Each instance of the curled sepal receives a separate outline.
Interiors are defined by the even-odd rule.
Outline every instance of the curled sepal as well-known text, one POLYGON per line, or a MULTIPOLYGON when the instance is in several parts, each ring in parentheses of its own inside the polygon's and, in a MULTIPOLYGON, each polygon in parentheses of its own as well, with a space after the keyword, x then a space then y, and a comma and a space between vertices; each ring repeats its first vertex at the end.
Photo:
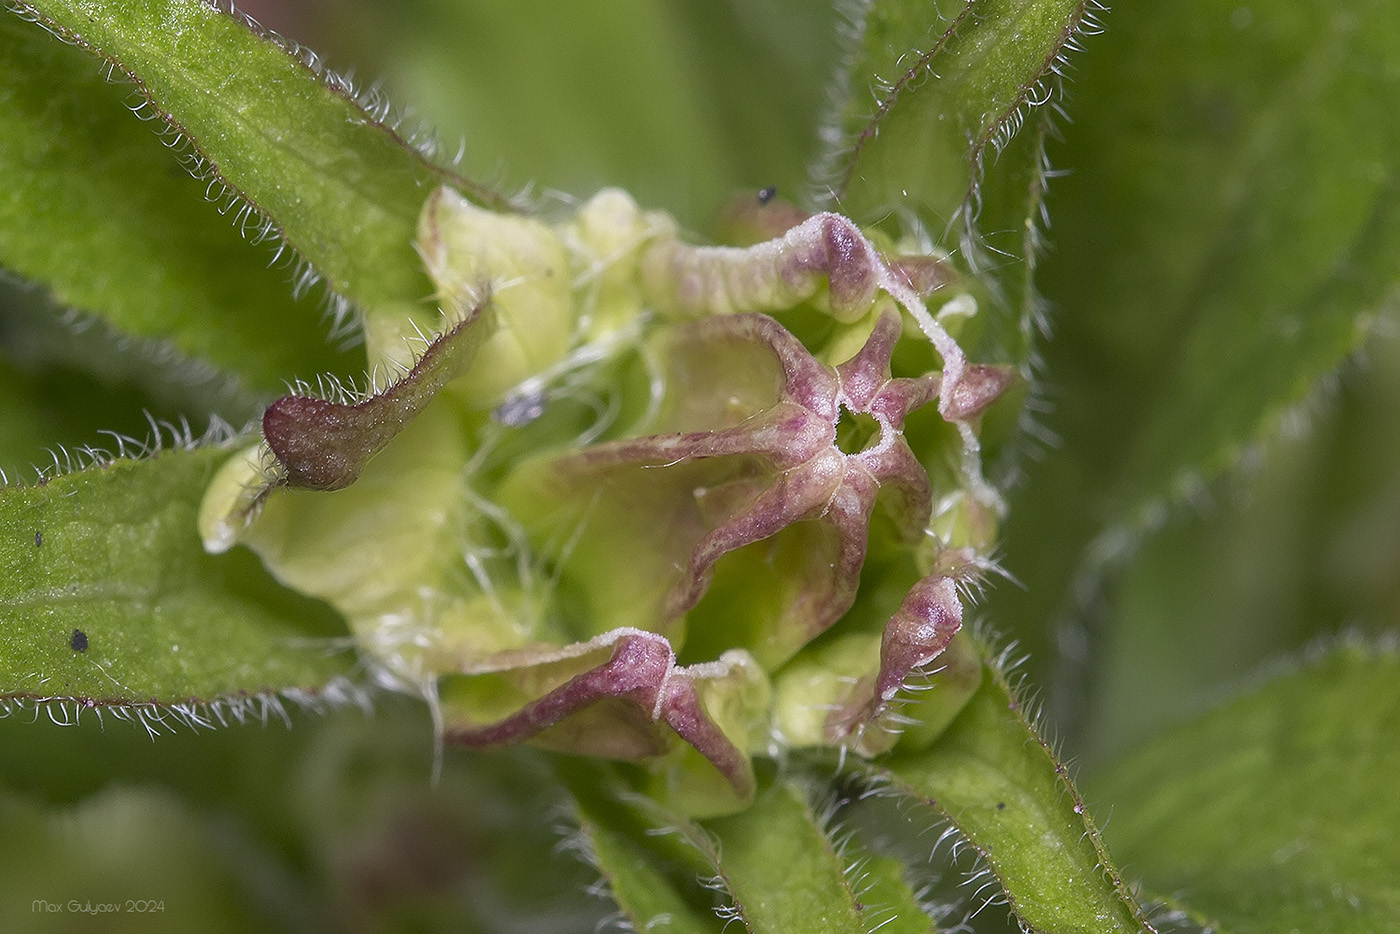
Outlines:
POLYGON ((890 263, 851 219, 828 212, 813 215, 775 238, 746 247, 690 246, 671 236, 657 236, 641 253, 641 277, 647 299, 661 312, 676 317, 785 310, 807 300, 817 299, 838 322, 851 324, 866 316, 881 294, 893 299, 921 330, 943 361, 939 411, 949 422, 958 423, 965 448, 965 472, 976 493, 990 503, 999 502, 996 493, 981 480, 977 438, 968 422, 988 406, 1015 378, 1012 370, 969 364, 962 349, 942 324, 926 307, 923 296, 948 281, 948 270, 935 258, 902 257, 890 263))
POLYGON ((468 368, 483 341, 479 324, 485 301, 465 310, 456 323, 430 342, 424 352, 400 380, 358 402, 348 403, 301 395, 287 395, 275 401, 265 410, 262 420, 264 439, 279 464, 281 482, 292 487, 327 491, 347 488, 360 476, 369 460, 376 455, 454 379, 468 368))
POLYGON ((937 736, 980 683, 980 663, 965 642, 955 641, 962 628, 962 606, 953 579, 932 574, 914 586, 884 628, 880 641, 878 669, 859 680, 849 695, 836 705, 824 722, 826 742, 869 756, 885 751, 908 734, 908 739, 937 736))
POLYGON ((731 650, 713 662, 681 667, 668 640, 654 633, 630 628, 610 631, 586 642, 559 647, 524 649, 504 652, 463 668, 465 673, 444 679, 440 686, 446 741, 465 746, 489 746, 529 741, 548 748, 613 759, 650 760, 658 794, 692 815, 728 813, 752 798, 755 782, 749 758, 766 722, 768 687, 766 677, 747 653, 731 650))
MULTIPOLYGON (((827 723, 828 737, 837 745, 849 745, 866 754, 879 750, 880 740, 874 737, 867 738, 870 728, 877 725, 913 671, 931 662, 942 653, 962 626, 962 607, 952 578, 934 574, 924 578, 911 589, 884 628, 881 640, 879 669, 869 686, 863 685, 843 707, 833 712, 827 723)), ((886 734, 898 735, 887 727, 886 734)))
POLYGON ((270 492, 280 487, 319 491, 343 490, 357 481, 370 463, 456 378, 470 366, 481 345, 484 302, 470 308, 432 340, 399 379, 357 401, 338 401, 293 393, 275 400, 265 411, 262 419, 263 439, 226 463, 212 482, 200 510, 199 526, 206 551, 222 554, 237 543, 270 492))
POLYGON ((816 295, 825 283, 830 314, 846 323, 860 318, 871 306, 880 287, 887 285, 888 273, 877 252, 852 221, 838 215, 826 213, 813 216, 776 237, 746 248, 690 246, 674 239, 659 240, 643 257, 642 276, 650 297, 662 308, 684 315, 787 309, 816 295))
POLYGON ((905 415, 937 397, 940 377, 891 378, 889 360, 900 331, 900 317, 891 310, 881 316, 862 350, 837 368, 822 364, 772 318, 754 314, 713 317, 673 328, 661 352, 670 400, 657 419, 664 432, 542 457, 521 466, 502 489, 503 501, 521 521, 539 550, 557 563, 563 586, 575 592, 588 617, 682 636, 687 616, 701 658, 733 645, 743 647, 771 670, 832 624, 851 607, 867 552, 869 523, 880 504, 906 546, 920 542, 931 514, 931 484, 902 435, 905 415), (842 422, 866 423, 865 431, 846 431, 842 422))
POLYGON ((836 746, 869 757, 901 744, 919 746, 939 734, 980 683, 981 663, 962 633, 963 607, 956 588, 957 580, 942 567, 914 584, 879 632, 851 632, 802 652, 776 677, 774 723, 790 746, 836 746))

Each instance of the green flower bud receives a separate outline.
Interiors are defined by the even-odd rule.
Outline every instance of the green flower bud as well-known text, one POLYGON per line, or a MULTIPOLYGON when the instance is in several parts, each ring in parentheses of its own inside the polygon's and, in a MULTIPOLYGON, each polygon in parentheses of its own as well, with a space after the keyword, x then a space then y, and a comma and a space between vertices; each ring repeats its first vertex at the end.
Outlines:
POLYGON ((284 584, 328 601, 345 615, 369 664, 386 681, 436 699, 447 742, 482 745, 528 741, 563 751, 646 762, 653 791, 694 815, 741 808, 755 786, 750 758, 773 744, 838 746, 866 756, 886 749, 906 727, 945 722, 970 691, 966 676, 913 702, 904 691, 948 651, 963 621, 958 585, 975 577, 995 528, 997 501, 980 477, 974 422, 1011 380, 1004 370, 971 364, 919 296, 950 277, 946 258, 903 257, 892 266, 848 219, 821 213, 747 249, 682 245, 670 218, 640 211, 625 193, 605 190, 559 224, 480 209, 445 188, 424 205, 418 246, 437 288, 441 317, 431 328, 414 309, 377 309, 365 319, 371 361, 383 377, 363 399, 334 401, 290 395, 268 407, 261 442, 241 452, 214 478, 200 516, 201 533, 211 552, 246 543, 284 584), (779 321, 798 305, 816 301, 835 321, 808 347, 779 321), (895 375, 895 347, 928 339, 943 368, 895 375), (932 475, 932 460, 957 465, 932 475))

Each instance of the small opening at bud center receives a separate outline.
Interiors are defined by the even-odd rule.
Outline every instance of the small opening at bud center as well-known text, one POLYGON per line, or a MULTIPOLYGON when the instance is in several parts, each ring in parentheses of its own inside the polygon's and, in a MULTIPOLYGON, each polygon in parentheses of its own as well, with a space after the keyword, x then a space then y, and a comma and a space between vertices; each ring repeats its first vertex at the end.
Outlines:
POLYGON ((843 405, 840 412, 836 430, 836 447, 843 453, 849 455, 860 453, 878 444, 880 437, 880 423, 870 414, 851 411, 843 405))

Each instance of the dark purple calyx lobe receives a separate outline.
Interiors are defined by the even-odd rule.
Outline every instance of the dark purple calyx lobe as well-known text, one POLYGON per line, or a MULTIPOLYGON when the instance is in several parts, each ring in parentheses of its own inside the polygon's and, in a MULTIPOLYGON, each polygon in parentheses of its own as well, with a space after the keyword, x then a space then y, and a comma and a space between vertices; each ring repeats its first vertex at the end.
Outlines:
POLYGON ((434 339, 408 373, 381 391, 357 403, 343 403, 307 396, 289 395, 276 400, 264 412, 262 423, 265 441, 276 457, 283 472, 283 486, 324 491, 341 490, 356 482, 369 460, 383 449, 452 380, 469 366, 484 336, 479 325, 484 303, 451 329, 434 339))

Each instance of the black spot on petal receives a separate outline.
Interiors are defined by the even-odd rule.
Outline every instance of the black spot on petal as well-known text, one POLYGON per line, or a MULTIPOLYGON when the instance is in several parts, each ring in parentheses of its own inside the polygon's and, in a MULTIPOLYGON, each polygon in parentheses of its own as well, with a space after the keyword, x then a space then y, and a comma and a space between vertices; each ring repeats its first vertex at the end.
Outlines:
POLYGON ((86 651, 88 647, 88 636, 81 630, 75 629, 70 639, 70 647, 75 651, 81 653, 86 651))

